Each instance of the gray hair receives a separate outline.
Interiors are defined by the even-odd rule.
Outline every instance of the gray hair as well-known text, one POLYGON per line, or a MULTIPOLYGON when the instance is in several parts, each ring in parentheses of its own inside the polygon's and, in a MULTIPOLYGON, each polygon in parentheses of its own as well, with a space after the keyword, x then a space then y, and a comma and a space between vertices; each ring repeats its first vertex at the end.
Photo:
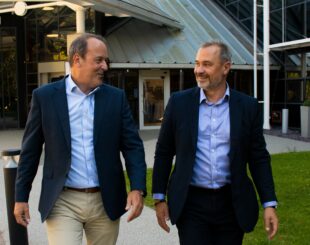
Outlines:
POLYGON ((227 62, 225 61, 231 62, 231 58, 232 56, 229 47, 224 43, 223 42, 214 40, 215 41, 206 42, 203 44, 202 44, 200 48, 204 48, 212 46, 216 46, 220 48, 220 57, 222 62, 227 62))
POLYGON ((77 54, 84 59, 87 52, 87 43, 88 39, 93 38, 97 39, 101 41, 107 46, 106 41, 102 36, 94 34, 88 33, 84 33, 75 39, 71 44, 69 49, 69 53, 68 58, 70 66, 74 65, 73 64, 73 58, 75 54, 77 54))

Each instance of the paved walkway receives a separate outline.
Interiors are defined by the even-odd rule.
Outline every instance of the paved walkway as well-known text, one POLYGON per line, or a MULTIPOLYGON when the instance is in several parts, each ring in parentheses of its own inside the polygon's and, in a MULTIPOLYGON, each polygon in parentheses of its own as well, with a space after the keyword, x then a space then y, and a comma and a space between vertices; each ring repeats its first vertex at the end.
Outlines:
MULTIPOLYGON (((117 245, 155 245, 159 244, 164 245, 169 245, 178 244, 177 232, 175 227, 172 227, 170 235, 161 230, 157 224, 155 214, 153 209, 145 207, 141 216, 137 219, 130 223, 126 223, 126 214, 121 218, 120 232, 117 245)), ((29 245, 43 245, 47 244, 46 231, 45 233, 44 224, 41 224, 39 214, 37 210, 40 190, 40 186, 42 170, 41 166, 35 179, 33 185, 33 189, 31 193, 29 202, 31 209, 31 222, 28 228, 29 245)), ((300 140, 295 134, 294 137, 286 136, 294 139, 285 138, 284 135, 273 136, 271 132, 267 132, 266 136, 267 147, 271 154, 285 152, 306 151, 310 151, 310 140, 300 140)), ((0 171, 0 245, 5 244, 9 244, 9 239, 4 191, 3 171, 0 171), (5 242, 1 241, 1 232, 5 242)), ((0 153, 3 149, 14 148, 20 148, 20 144, 23 132, 22 130, 10 130, 8 131, 0 131, 0 153)), ((158 133, 157 129, 150 131, 142 131, 141 136, 144 142, 147 163, 148 167, 152 167, 155 146, 158 133)), ((0 166, 3 166, 3 161, 0 160, 0 166)))

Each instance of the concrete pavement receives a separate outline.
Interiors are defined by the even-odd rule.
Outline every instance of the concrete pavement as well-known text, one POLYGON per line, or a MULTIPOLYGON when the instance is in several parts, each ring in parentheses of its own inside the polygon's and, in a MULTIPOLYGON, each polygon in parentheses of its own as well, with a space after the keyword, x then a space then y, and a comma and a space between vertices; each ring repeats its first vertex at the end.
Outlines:
MULTIPOLYGON (((172 228, 170 234, 168 234, 161 230, 157 224, 154 210, 150 208, 145 207, 141 216, 137 219, 128 224, 126 221, 126 215, 122 216, 119 237, 116 245, 156 245, 154 244, 169 245, 178 244, 177 230, 174 225, 172 228)), ((39 214, 37 210, 40 190, 40 185, 42 174, 42 167, 40 166, 36 177, 33 184, 33 189, 31 193, 29 202, 31 215, 31 222, 28 228, 29 245, 42 245, 47 244, 47 239, 44 224, 41 224, 39 214)), ((310 151, 310 142, 296 140, 269 135, 265 135, 267 144, 267 147, 271 154, 285 152, 306 151, 310 151)), ((9 244, 9 235, 8 230, 6 208, 4 190, 4 185, 3 172, 1 169, 0 174, 0 245, 5 244, 9 244), (1 233, 4 241, 1 241, 1 233)), ((9 130, 7 131, 0 131, 0 152, 5 149, 14 148, 20 148, 20 144, 23 132, 22 130, 9 130)), ((144 143, 146 155, 146 160, 148 167, 152 167, 155 146, 158 134, 158 130, 152 130, 150 131, 141 131, 140 133, 144 143)), ((3 161, 0 159, 0 166, 3 166, 3 161)))

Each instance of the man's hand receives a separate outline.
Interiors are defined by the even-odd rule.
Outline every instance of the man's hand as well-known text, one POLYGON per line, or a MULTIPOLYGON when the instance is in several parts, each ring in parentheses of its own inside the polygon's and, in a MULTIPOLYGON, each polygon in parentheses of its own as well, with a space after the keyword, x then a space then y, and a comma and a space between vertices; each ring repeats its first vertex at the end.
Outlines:
POLYGON ((169 216, 168 206, 166 202, 161 202, 157 204, 156 203, 156 207, 155 205, 157 219, 159 226, 164 230, 169 233, 170 231, 170 229, 166 222, 170 219, 169 216))
POLYGON ((276 208, 268 207, 264 209, 264 221, 265 229, 267 233, 269 241, 270 240, 272 240, 276 234, 278 229, 278 220, 275 209, 276 208))
POLYGON ((129 192, 127 199, 127 203, 125 208, 128 212, 129 209, 131 209, 131 211, 127 219, 127 222, 129 222, 136 218, 140 215, 142 211, 144 206, 143 202, 144 202, 141 192, 142 191, 136 190, 132 190, 134 191, 129 192))
POLYGON ((14 212, 15 218, 17 223, 24 226, 26 228, 30 221, 29 207, 28 203, 24 202, 17 202, 15 203, 14 212))

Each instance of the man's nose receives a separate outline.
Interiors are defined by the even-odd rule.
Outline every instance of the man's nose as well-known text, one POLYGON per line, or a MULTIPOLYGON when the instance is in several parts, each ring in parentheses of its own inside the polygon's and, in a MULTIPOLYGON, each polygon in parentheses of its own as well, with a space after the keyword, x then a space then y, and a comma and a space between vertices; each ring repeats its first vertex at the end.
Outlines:
POLYGON ((202 66, 196 66, 195 69, 195 73, 204 73, 204 70, 202 66))
POLYGON ((100 68, 105 71, 108 70, 108 65, 106 61, 102 61, 104 62, 101 62, 101 64, 100 68))

